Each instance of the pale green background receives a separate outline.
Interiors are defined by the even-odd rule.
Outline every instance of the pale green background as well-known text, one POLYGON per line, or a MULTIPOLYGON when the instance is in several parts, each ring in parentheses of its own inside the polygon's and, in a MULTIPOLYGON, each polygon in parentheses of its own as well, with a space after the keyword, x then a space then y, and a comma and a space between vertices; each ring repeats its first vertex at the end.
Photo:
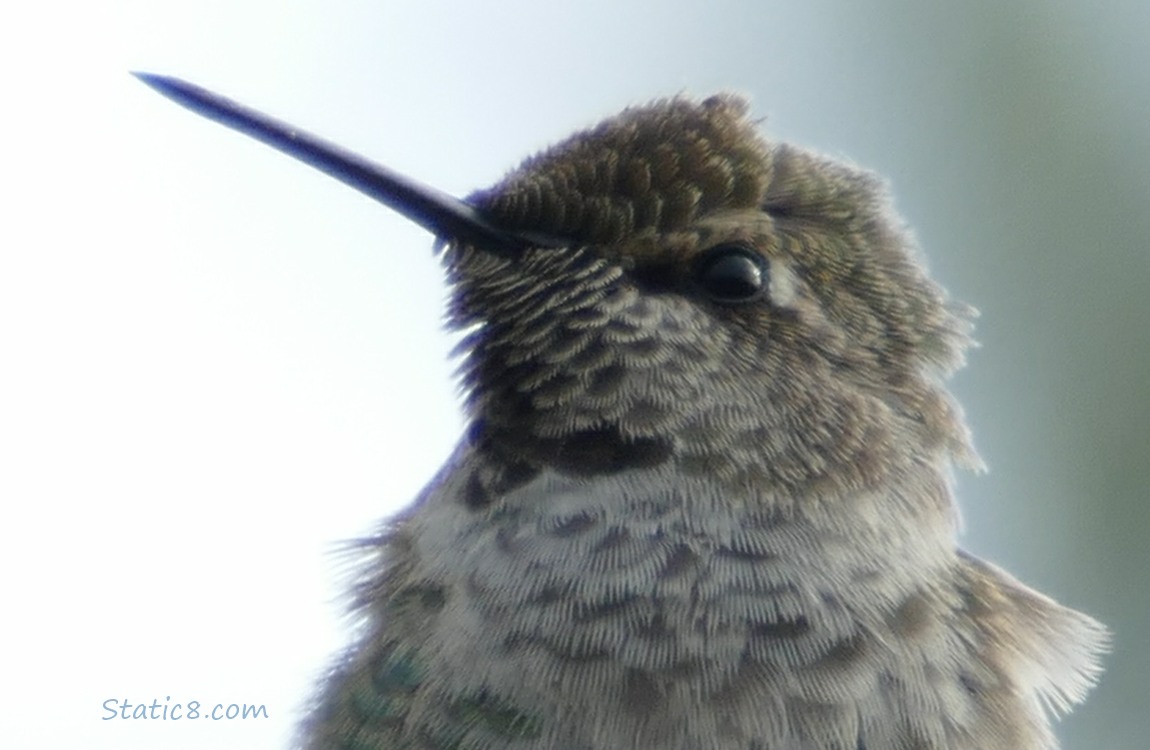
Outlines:
POLYGON ((970 548, 1114 627, 1117 641, 1101 688, 1059 730, 1066 748, 1143 750, 1150 736, 1150 588, 1144 580, 1150 567, 1150 331, 1150 2, 829 2, 355 2, 121 2, 41 4, 5 12, 0 32, 0 412, 0 584, 6 613, 0 647, 0 745, 16 748, 283 748, 313 678, 347 636, 337 615, 338 569, 327 551, 410 499, 446 455, 460 428, 439 319, 443 290, 428 236, 341 185, 177 108, 128 77, 129 67, 181 75, 278 114, 459 195, 491 182, 528 153, 630 103, 660 95, 730 88, 749 94, 769 133, 850 158, 887 176, 943 283, 983 312, 970 365, 955 381, 991 473, 959 480, 970 548), (105 698, 148 701, 264 702, 273 719, 244 723, 100 721, 105 698))

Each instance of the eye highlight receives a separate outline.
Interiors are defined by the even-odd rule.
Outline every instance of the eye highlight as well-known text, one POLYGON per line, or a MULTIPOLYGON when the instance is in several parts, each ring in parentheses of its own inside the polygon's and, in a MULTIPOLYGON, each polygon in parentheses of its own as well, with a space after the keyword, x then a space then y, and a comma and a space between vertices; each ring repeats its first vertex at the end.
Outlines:
POLYGON ((763 296, 769 287, 770 277, 768 263, 761 255, 745 244, 737 243, 724 243, 711 248, 698 257, 692 267, 692 276, 699 288, 711 299, 722 304, 738 304, 752 302, 763 296))

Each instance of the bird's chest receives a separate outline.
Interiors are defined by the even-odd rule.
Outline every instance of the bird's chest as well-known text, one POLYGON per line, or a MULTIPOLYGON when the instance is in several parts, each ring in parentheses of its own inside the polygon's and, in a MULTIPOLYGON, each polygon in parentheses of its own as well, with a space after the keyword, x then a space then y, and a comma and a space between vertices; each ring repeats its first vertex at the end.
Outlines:
POLYGON ((601 483, 546 477, 486 515, 461 523, 457 515, 429 516, 421 526, 423 559, 434 564, 421 574, 451 583, 444 605, 426 638, 429 669, 450 693, 484 696, 491 705, 514 706, 517 717, 548 719, 547 742, 566 736, 582 738, 538 747, 750 747, 750 739, 791 736, 801 706, 811 699, 828 710, 827 727, 846 736, 857 729, 860 700, 873 693, 884 657, 871 637, 870 615, 895 584, 856 550, 853 542, 799 517, 785 518, 666 473, 650 472, 601 483))
POLYGON ((546 477, 477 523, 456 527, 453 538, 442 541, 454 564, 455 596, 445 615, 449 634, 482 628, 482 647, 464 658, 491 660, 495 672, 515 665, 543 670, 560 682, 575 678, 601 684, 626 674, 681 680, 704 692, 719 690, 749 663, 773 664, 787 669, 817 660, 858 627, 835 584, 850 565, 834 540, 801 521, 782 521, 747 503, 726 498, 712 488, 676 481, 675 477, 652 473, 593 482, 546 477))

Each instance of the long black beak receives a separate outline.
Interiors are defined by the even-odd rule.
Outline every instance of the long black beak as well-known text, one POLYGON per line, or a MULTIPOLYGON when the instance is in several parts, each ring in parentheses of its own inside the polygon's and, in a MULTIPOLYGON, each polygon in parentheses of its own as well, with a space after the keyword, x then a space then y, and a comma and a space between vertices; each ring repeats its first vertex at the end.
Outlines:
POLYGON ((316 136, 193 84, 176 78, 147 73, 134 72, 137 78, 169 98, 195 112, 248 135, 300 160, 364 193, 399 212, 446 241, 459 241, 495 253, 517 256, 529 247, 553 247, 562 244, 553 238, 504 230, 494 225, 470 204, 400 174, 316 136))

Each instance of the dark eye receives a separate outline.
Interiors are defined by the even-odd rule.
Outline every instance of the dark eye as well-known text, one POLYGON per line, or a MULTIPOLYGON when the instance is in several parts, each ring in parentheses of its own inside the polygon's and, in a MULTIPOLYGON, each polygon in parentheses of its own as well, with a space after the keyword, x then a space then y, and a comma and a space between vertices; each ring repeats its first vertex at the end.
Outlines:
POLYGON ((746 245, 730 243, 718 245, 706 251, 694 262, 693 273, 694 279, 704 292, 715 301, 726 304, 744 303, 754 301, 764 294, 769 284, 769 269, 765 259, 746 245))

